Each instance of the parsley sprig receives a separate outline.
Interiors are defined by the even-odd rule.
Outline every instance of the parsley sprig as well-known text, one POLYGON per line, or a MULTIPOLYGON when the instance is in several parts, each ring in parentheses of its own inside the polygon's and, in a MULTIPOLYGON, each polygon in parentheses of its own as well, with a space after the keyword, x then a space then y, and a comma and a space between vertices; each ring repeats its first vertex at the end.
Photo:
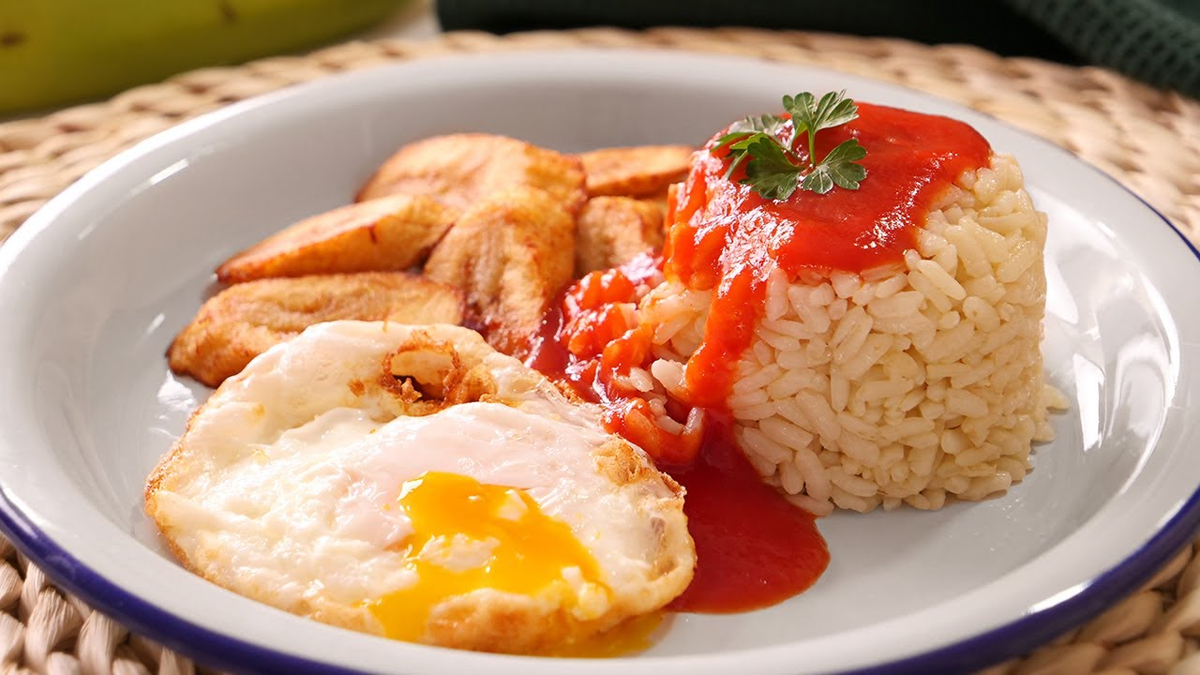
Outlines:
POLYGON ((825 195, 836 186, 855 191, 867 174, 866 168, 856 162, 866 156, 867 150, 854 138, 841 142, 817 162, 815 138, 819 131, 846 124, 858 117, 857 105, 842 92, 826 93, 818 100, 809 92, 783 97, 783 107, 791 118, 790 131, 787 118, 775 115, 750 116, 734 124, 712 149, 714 153, 725 148, 729 149, 730 164, 726 174, 727 179, 740 166, 745 165, 745 177, 741 181, 766 199, 787 200, 798 188, 825 195), (802 159, 796 148, 797 142, 807 138, 807 157, 802 159))

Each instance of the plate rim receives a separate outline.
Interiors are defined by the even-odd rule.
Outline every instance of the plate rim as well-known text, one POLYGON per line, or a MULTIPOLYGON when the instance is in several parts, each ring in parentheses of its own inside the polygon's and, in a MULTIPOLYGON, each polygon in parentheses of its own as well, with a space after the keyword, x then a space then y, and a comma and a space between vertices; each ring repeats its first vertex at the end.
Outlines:
MULTIPOLYGON (((5 481, 0 481, 0 529, 25 556, 40 567, 55 583, 126 626, 203 663, 239 671, 355 674, 367 672, 305 657, 203 627, 174 612, 126 590, 89 567, 37 526, 36 515, 25 512, 5 481)), ((1146 582, 1200 531, 1200 485, 1162 521, 1151 537, 1122 560, 1088 580, 1046 601, 1050 604, 997 627, 937 648, 888 662, 843 672, 855 675, 938 672, 982 667, 1025 653, 1093 617, 1146 582)), ((244 100, 183 122, 145 139, 102 163, 41 208, 0 247, 0 278, 20 252, 81 195, 144 154, 242 114, 366 72, 384 69, 398 70, 433 61, 476 61, 488 54, 442 56, 385 64, 372 68, 328 76, 244 100)), ((1091 171, 1137 201, 1173 232, 1200 263, 1200 250, 1168 217, 1111 175, 1054 142, 993 115, 929 92, 867 76, 845 73, 829 66, 774 62, 787 67, 807 68, 878 83, 979 114, 1091 171)), ((501 55, 520 58, 550 53, 604 55, 620 54, 677 58, 696 57, 728 61, 773 63, 766 59, 680 50, 586 47, 525 51, 501 55)))

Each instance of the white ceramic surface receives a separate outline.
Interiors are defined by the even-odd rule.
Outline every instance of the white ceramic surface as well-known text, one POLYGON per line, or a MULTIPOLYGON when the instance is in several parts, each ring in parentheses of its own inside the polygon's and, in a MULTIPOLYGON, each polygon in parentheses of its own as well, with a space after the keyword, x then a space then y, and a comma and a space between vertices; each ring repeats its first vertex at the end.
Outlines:
POLYGON ((1187 415, 1200 372, 1200 316, 1193 297, 1200 280, 1197 256, 1157 214, 1110 179, 1051 145, 965 108, 905 89, 823 70, 719 57, 648 52, 576 51, 429 60, 355 73, 247 102, 174 128, 95 170, 32 218, 0 251, 0 517, 14 538, 66 585, 135 627, 226 665, 287 672, 334 667, 403 673, 717 673, 743 669, 766 673, 803 673, 875 668, 917 672, 970 666, 1015 653, 1096 612, 1147 577, 1196 527, 1200 463, 1192 459, 1200 429, 1187 415), (928 512, 837 514, 819 523, 833 555, 830 568, 813 589, 776 607, 743 615, 678 615, 652 650, 632 659, 572 662, 472 654, 392 642, 308 622, 230 594, 184 571, 169 557, 141 509, 142 481, 208 390, 168 373, 163 350, 211 290, 213 266, 233 252, 301 217, 345 203, 376 165, 404 141, 451 131, 501 132, 565 151, 638 143, 699 143, 732 118, 776 109, 783 93, 843 89, 855 98, 963 118, 1022 163, 1035 204, 1050 215, 1045 356, 1050 379, 1073 401, 1069 412, 1054 419, 1058 440, 1036 448, 1034 471, 1004 498, 928 512))

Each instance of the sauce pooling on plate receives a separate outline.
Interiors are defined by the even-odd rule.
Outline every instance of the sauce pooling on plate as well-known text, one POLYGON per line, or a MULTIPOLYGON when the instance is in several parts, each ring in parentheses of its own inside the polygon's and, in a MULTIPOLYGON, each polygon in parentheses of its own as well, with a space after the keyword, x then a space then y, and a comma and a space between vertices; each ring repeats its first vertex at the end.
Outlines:
POLYGON ((853 137, 869 151, 861 163, 868 171, 858 190, 838 189, 823 195, 797 189, 786 201, 767 200, 739 181, 745 176, 741 168, 730 175, 726 151, 711 152, 721 134, 694 156, 690 173, 668 204, 666 244, 663 259, 643 257, 614 270, 589 274, 567 290, 558 308, 550 313, 530 365, 569 383, 583 397, 606 407, 605 426, 643 446, 656 462, 687 489, 685 507, 698 555, 696 574, 689 589, 671 605, 678 610, 716 612, 739 611, 770 606, 809 588, 826 568, 829 556, 812 517, 766 485, 733 441, 726 404, 739 358, 752 341, 755 325, 763 313, 768 275, 779 268, 792 280, 804 273, 854 272, 902 264, 904 251, 913 247, 920 218, 961 173, 987 165, 992 151, 985 139, 966 124, 949 119, 859 103, 859 119, 817 135, 818 155, 853 137), (648 369, 654 360, 653 327, 638 321, 633 309, 650 284, 663 277, 694 291, 714 290, 701 344, 686 362, 682 400, 672 399, 658 409, 629 381, 633 368, 648 369))
POLYGON ((668 609, 714 613, 743 611, 769 606, 796 595, 814 584, 828 565, 830 555, 811 515, 782 498, 776 490, 764 483, 734 443, 727 423, 710 419, 698 459, 688 466, 660 466, 686 488, 685 510, 697 552, 696 574, 685 592, 668 605, 668 609))

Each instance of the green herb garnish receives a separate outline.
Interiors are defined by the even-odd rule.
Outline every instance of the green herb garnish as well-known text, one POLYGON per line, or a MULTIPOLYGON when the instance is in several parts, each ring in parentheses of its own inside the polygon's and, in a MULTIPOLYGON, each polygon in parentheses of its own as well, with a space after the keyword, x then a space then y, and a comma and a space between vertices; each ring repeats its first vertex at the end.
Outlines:
POLYGON ((786 200, 798 188, 825 195, 836 186, 855 191, 867 174, 866 168, 856 162, 866 156, 867 150, 855 139, 849 139, 836 146, 820 160, 816 161, 815 137, 818 132, 847 123, 858 117, 857 106, 843 92, 824 94, 819 101, 809 92, 783 97, 783 107, 791 118, 790 134, 787 119, 782 116, 768 115, 748 117, 732 125, 728 133, 720 138, 712 151, 728 148, 731 161, 726 174, 726 179, 745 163, 745 177, 740 182, 748 185, 765 199, 786 200), (802 159, 795 149, 800 138, 807 138, 807 159, 802 159))

